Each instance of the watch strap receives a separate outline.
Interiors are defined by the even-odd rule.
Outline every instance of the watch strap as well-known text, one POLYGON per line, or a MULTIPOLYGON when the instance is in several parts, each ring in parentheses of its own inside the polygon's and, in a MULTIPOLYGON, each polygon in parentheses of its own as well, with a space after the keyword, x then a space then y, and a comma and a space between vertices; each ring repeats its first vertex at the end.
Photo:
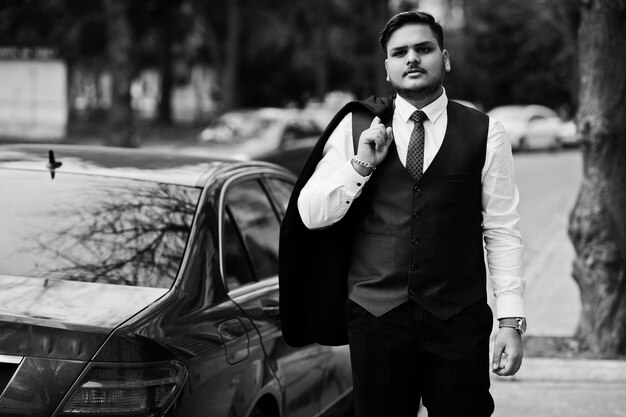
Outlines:
POLYGON ((516 329, 521 335, 526 331, 525 318, 521 317, 512 317, 510 318, 503 318, 499 319, 499 328, 508 327, 516 329))

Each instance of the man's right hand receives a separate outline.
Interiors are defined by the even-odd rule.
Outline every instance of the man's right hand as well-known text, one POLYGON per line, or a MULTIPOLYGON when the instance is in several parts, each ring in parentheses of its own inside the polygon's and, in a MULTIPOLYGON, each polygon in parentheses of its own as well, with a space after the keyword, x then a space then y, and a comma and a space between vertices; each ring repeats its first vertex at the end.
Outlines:
POLYGON ((359 139, 358 148, 356 157, 360 160, 376 166, 385 159, 390 145, 393 139, 392 127, 385 127, 377 115, 373 120, 369 128, 363 131, 359 139))

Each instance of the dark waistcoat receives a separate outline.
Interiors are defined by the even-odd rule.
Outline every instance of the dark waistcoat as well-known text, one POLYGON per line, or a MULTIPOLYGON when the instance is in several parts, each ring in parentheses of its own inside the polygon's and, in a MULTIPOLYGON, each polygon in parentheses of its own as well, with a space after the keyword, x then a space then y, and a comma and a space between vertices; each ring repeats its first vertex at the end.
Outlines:
POLYGON ((391 147, 385 160, 379 165, 351 210, 354 231, 348 280, 348 296, 376 316, 378 316, 411 299, 442 320, 446 320, 486 296, 486 276, 483 250, 481 200, 481 172, 484 166, 488 128, 488 117, 451 102, 448 108, 448 125, 441 148, 419 181, 415 182, 399 159, 395 145, 391 147))
MULTIPOLYGON (((287 343, 293 346, 301 346, 315 342, 325 345, 342 345, 348 342, 345 320, 345 303, 348 291, 346 280, 352 264, 351 252, 354 241, 354 220, 361 213, 358 209, 359 197, 344 219, 325 229, 310 230, 305 227, 298 212, 297 203, 300 191, 311 176, 323 155, 323 150, 327 139, 346 114, 357 112, 379 117, 388 126, 392 121, 394 96, 380 98, 372 97, 363 101, 350 102, 336 114, 312 151, 296 183, 281 226, 279 264, 280 313, 283 337, 287 343)), ((467 156, 464 148, 473 153, 480 152, 484 155, 488 119, 485 115, 449 101, 447 134, 441 149, 452 145, 448 138, 461 137, 473 138, 454 145, 460 152, 453 151, 446 159, 451 158, 452 166, 463 167, 463 161, 467 156)), ((465 169, 450 173, 447 168, 439 168, 449 173, 448 182, 465 193, 465 169)), ((445 215, 457 224, 464 223, 454 233, 460 233, 471 225, 461 219, 470 213, 461 213, 460 217, 445 215)), ((426 182, 427 176, 436 174, 432 164, 418 186, 426 182)), ((439 200, 438 206, 445 210, 459 210, 439 200)), ((409 274, 405 270, 405 291, 408 291, 409 274)), ((477 165, 483 165, 477 161, 473 161, 474 172, 479 175, 477 165)), ((451 257, 444 257, 445 264, 456 260, 451 257)), ((431 291, 437 291, 436 286, 429 285, 431 291)), ((383 167, 379 167, 376 174, 382 173, 383 167)), ((441 268, 449 268, 442 263, 441 268)), ((457 305, 467 304, 467 300, 457 305)))

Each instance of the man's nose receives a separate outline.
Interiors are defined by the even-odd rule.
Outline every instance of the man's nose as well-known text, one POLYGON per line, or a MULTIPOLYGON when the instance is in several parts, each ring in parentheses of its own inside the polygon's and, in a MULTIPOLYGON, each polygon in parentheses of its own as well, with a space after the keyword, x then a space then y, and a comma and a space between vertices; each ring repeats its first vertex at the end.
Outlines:
POLYGON ((407 62, 414 63, 414 62, 418 63, 422 60, 421 59, 419 55, 415 50, 411 49, 409 49, 407 55, 407 62))

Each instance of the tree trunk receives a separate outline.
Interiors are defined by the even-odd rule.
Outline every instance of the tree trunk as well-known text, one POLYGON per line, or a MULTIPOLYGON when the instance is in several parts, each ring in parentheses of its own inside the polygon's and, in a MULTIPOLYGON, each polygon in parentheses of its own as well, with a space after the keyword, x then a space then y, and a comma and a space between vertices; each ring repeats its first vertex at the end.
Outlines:
POLYGON ((107 32, 108 38, 107 53, 112 81, 112 98, 108 116, 108 135, 105 141, 108 146, 122 146, 129 147, 138 145, 133 133, 133 117, 131 103, 130 89, 133 71, 131 30, 127 12, 127 2, 123 0, 105 0, 107 32))
POLYGON ((317 9, 318 25, 315 36, 315 48, 314 52, 317 56, 315 62, 315 94, 319 99, 323 101, 328 90, 328 66, 330 25, 329 24, 329 9, 331 6, 327 0, 323 0, 313 6, 317 9))
POLYGON ((375 79, 375 91, 377 96, 386 96, 394 92, 390 85, 386 80, 386 71, 384 65, 384 60, 386 57, 382 51, 379 42, 379 33, 382 29, 390 17, 389 1, 378 1, 375 5, 373 27, 377 29, 373 37, 374 42, 372 45, 372 64, 374 69, 375 79))
POLYGON ((222 97, 223 111, 231 110, 236 107, 238 100, 238 96, 237 81, 239 69, 239 56, 240 52, 239 48, 240 28, 240 11, 239 0, 229 0, 227 3, 227 11, 228 31, 227 35, 224 67, 221 75, 223 84, 222 97))
POLYGON ((175 12, 172 2, 166 2, 160 5, 160 14, 159 19, 161 23, 160 26, 161 46, 160 55, 160 97, 158 105, 158 118, 159 122, 168 125, 172 123, 172 108, 171 104, 173 84, 173 75, 172 30, 172 24, 171 20, 175 12))
MULTIPOLYGON (((579 44, 580 84, 577 122, 582 143, 584 177, 577 201, 570 215, 569 234, 576 251, 573 272, 573 276, 581 291, 582 311, 576 335, 584 349, 600 357, 614 357, 626 354, 626 220, 624 214, 626 210, 626 116, 626 78, 623 71, 626 66, 626 3, 621 0, 583 0, 579 30, 579 44)), ((559 302, 556 293, 554 302, 559 302)))

